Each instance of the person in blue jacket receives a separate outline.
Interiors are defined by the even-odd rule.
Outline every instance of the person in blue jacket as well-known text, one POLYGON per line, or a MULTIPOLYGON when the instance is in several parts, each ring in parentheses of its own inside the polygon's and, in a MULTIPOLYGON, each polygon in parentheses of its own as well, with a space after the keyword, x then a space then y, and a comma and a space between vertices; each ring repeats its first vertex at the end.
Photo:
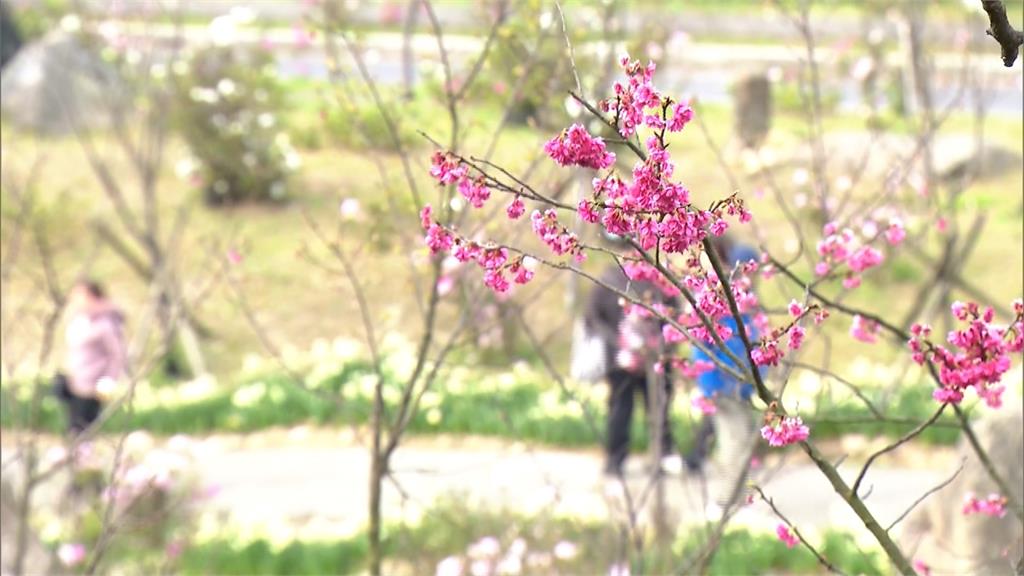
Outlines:
MULTIPOLYGON (((700 375, 696 383, 702 394, 714 403, 718 399, 736 399, 747 405, 753 393, 753 386, 747 382, 741 382, 715 364, 713 369, 700 375)), ((706 414, 702 419, 694 439, 694 446, 684 459, 687 468, 692 472, 699 472, 708 456, 715 437, 715 419, 706 414)), ((722 264, 730 269, 738 264, 757 259, 760 255, 754 248, 741 244, 733 243, 725 236, 714 238, 712 244, 716 249, 722 264)), ((719 322, 733 330, 733 336, 725 342, 726 348, 737 358, 741 360, 746 359, 746 352, 739 336, 734 318, 726 317, 719 322)), ((694 346, 691 355, 691 361, 712 361, 711 356, 694 346)), ((713 353, 724 365, 735 367, 735 364, 723 350, 711 348, 713 353)), ((740 317, 747 327, 752 340, 758 338, 753 329, 752 319, 749 314, 744 314, 740 317)), ((738 371, 747 368, 743 365, 738 371)))

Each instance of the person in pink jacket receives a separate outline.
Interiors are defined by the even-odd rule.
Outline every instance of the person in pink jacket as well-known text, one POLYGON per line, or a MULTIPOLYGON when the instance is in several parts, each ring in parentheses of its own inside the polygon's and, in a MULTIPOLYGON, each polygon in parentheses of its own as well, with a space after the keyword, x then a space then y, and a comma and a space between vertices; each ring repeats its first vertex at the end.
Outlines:
POLYGON ((89 427, 97 418, 102 408, 102 403, 98 393, 99 388, 106 385, 104 381, 116 382, 123 374, 125 367, 125 355, 123 333, 124 318, 121 312, 110 302, 101 286, 93 281, 83 280, 76 283, 71 292, 68 305, 71 316, 66 329, 66 341, 67 349, 66 364, 67 374, 65 399, 69 418, 69 427, 72 434, 77 434, 89 427))

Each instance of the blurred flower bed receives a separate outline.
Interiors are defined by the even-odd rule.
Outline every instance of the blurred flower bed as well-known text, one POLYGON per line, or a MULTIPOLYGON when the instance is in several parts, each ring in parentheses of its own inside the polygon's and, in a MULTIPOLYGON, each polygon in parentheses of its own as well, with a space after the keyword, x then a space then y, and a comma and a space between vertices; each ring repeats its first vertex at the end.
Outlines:
MULTIPOLYGON (((317 341, 310 350, 287 349, 279 360, 250 355, 245 361, 236 382, 219 382, 209 377, 183 382, 140 381, 136 388, 132 412, 118 411, 105 425, 107 431, 145 430, 157 435, 245 432, 302 424, 329 426, 363 425, 369 421, 375 378, 361 344, 351 340, 317 341)), ((604 423, 607 386, 568 382, 562 390, 543 369, 521 361, 504 370, 468 367, 465 362, 453 362, 440 370, 438 379, 422 399, 420 409, 410 426, 411 433, 494 436, 558 446, 593 446, 604 423)), ((864 404, 838 383, 804 370, 790 380, 791 391, 814 428, 816 438, 837 437, 851 431, 874 436, 897 437, 907 430, 908 423, 876 422, 864 404)), ((863 361, 850 374, 864 389, 864 395, 886 414, 900 414, 909 419, 926 418, 935 410, 930 388, 912 372, 900 376, 893 368, 863 361)), ((405 376, 412 370, 414 359, 410 343, 396 336, 384 341, 384 398, 390 405, 398 401, 405 376)), ((0 382, 0 427, 25 430, 33 388, 27 380, 0 382)), ((54 432, 62 431, 65 419, 55 397, 45 397, 36 429, 54 432)), ((680 438, 689 438, 689 429, 701 414, 686 398, 677 398, 674 423, 680 438)), ((959 434, 953 427, 933 427, 921 435, 924 443, 953 445, 959 434)), ((1021 371, 1017 369, 1007 375, 1008 389, 1020 390, 1021 371)), ((636 448, 643 448, 643 419, 636 419, 636 448)))
MULTIPOLYGON (((473 508, 453 497, 436 503, 414 524, 390 524, 384 534, 388 560, 387 574, 436 574, 440 576, 549 573, 556 574, 626 574, 640 570, 661 574, 685 564, 706 536, 701 530, 680 534, 664 558, 650 553, 629 563, 621 561, 622 542, 619 530, 614 524, 545 515, 527 516, 508 510, 473 508)), ((183 552, 178 567, 182 574, 350 574, 365 569, 366 541, 362 534, 296 540, 285 533, 241 538, 229 532, 194 544, 183 552)), ((707 574, 785 573, 815 573, 821 571, 816 559, 804 549, 790 549, 769 529, 731 528, 726 532, 721 547, 707 574)), ((806 535, 826 557, 850 567, 857 573, 882 573, 882 556, 870 543, 857 541, 850 534, 831 530, 806 535)))

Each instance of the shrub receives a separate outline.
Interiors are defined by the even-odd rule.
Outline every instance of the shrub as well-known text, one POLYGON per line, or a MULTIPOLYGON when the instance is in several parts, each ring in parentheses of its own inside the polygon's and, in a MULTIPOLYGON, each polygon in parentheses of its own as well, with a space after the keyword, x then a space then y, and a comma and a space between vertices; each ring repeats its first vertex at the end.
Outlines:
POLYGON ((289 174, 301 164, 299 157, 292 147, 289 137, 279 124, 277 112, 283 106, 282 92, 274 79, 270 55, 265 52, 235 47, 214 46, 199 51, 191 60, 188 71, 178 84, 176 98, 177 117, 180 130, 198 162, 192 174, 181 175, 197 177, 203 187, 205 200, 212 205, 228 205, 251 201, 280 201, 287 197, 289 174))

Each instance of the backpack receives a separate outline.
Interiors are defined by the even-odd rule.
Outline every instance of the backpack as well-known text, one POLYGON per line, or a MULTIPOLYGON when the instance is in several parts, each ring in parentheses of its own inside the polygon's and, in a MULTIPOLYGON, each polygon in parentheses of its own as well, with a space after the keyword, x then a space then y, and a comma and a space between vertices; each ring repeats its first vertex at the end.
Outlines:
POLYGON ((604 379, 607 372, 607 356, 605 342, 597 333, 588 329, 585 320, 580 317, 574 324, 571 354, 570 376, 574 379, 581 382, 596 383, 604 379))

